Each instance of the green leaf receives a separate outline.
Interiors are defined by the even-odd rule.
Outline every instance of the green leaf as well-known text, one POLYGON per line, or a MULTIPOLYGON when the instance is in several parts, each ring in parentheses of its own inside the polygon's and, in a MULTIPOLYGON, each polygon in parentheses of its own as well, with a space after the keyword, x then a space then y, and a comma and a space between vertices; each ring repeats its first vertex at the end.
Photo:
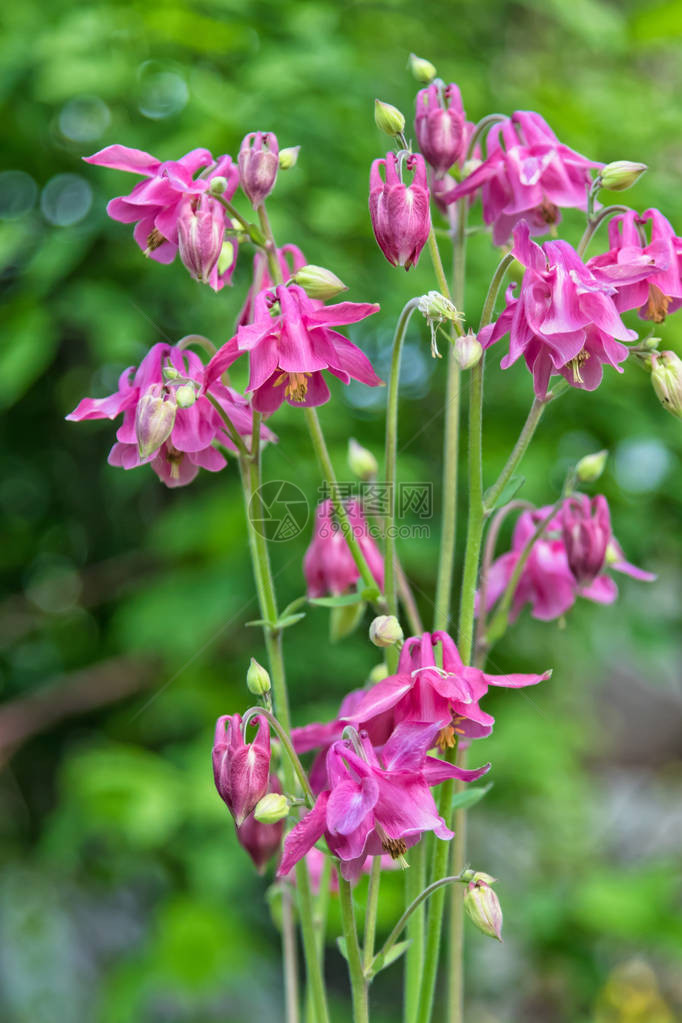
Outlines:
POLYGON ((398 942, 391 947, 386 955, 379 953, 373 960, 369 973, 369 979, 372 979, 377 973, 386 968, 399 959, 411 944, 411 938, 403 941, 398 942))
POLYGON ((513 499, 526 482, 526 477, 521 475, 515 474, 509 480, 503 489, 495 503, 491 508, 487 503, 487 492, 484 496, 484 505, 487 511, 490 512, 498 508, 502 507, 513 499))
POLYGON ((338 937, 336 942, 340 953, 347 962, 348 960, 347 945, 345 937, 338 937))
POLYGON ((305 604, 308 599, 306 595, 302 595, 289 603, 282 611, 280 614, 280 619, 287 617, 292 614, 305 604))
POLYGON ((316 606, 333 608, 338 607, 345 607, 357 604, 364 600, 363 594, 358 592, 335 596, 316 598, 312 598, 309 602, 316 606))
POLYGON ((485 786, 473 787, 468 787, 464 790, 453 795, 451 806, 451 810, 460 809, 468 809, 480 801, 493 786, 492 782, 485 786))
POLYGON ((281 616, 276 623, 276 628, 281 630, 289 627, 306 617, 306 613, 299 613, 281 616))
POLYGON ((349 606, 333 607, 330 616, 330 640, 334 643, 344 638, 353 632, 360 622, 364 614, 366 605, 363 602, 349 606))

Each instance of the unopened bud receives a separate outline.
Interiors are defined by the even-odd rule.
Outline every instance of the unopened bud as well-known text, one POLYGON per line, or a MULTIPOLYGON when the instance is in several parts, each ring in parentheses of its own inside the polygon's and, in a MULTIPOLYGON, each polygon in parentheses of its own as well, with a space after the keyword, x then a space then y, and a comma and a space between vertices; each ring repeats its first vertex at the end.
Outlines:
POLYGON ((257 804, 253 812, 256 820, 263 824, 275 824, 288 816, 290 807, 288 799, 282 794, 272 792, 265 795, 257 804))
POLYGON ((404 635, 403 631, 396 617, 392 615, 380 615, 371 622, 369 630, 369 638, 374 645, 380 647, 390 647, 402 642, 404 635))
POLYGON ((682 362, 675 352, 669 351, 655 352, 651 354, 652 366, 652 384, 656 394, 664 408, 677 418, 682 418, 682 362))
POLYGON ((371 684, 376 684, 389 676, 389 671, 387 665, 382 662, 373 667, 368 676, 368 682, 371 684))
POLYGON ((274 188, 279 165, 279 149, 276 137, 272 132, 259 132, 247 134, 242 142, 238 157, 241 187, 254 208, 260 206, 274 188))
POLYGON ((415 54, 411 53, 408 60, 408 67, 416 81, 428 85, 436 78, 437 72, 436 67, 428 60, 419 57, 415 54))
POLYGON ((405 125, 405 118, 399 109, 392 105, 375 99, 375 106, 374 111, 375 123, 380 130, 389 136, 394 137, 400 135, 404 131, 405 125))
POLYGON ((657 350, 660 344, 662 339, 658 337, 653 336, 643 339, 642 342, 643 346, 649 351, 653 351, 657 350))
POLYGON ((576 476, 578 480, 583 483, 589 483, 596 482, 601 476, 604 470, 608 456, 608 451, 605 449, 595 453, 585 456, 579 460, 576 466, 576 476))
POLYGON ((497 883, 497 879, 486 873, 470 869, 466 869, 461 873, 460 877, 462 881, 467 883, 472 882, 481 882, 490 885, 497 883))
POLYGON ((483 351, 482 346, 473 332, 469 331, 465 335, 457 337, 454 344, 455 354, 455 358, 461 370, 467 370, 473 367, 480 361, 483 351))
POLYGON ((464 907, 469 917, 477 928, 485 934, 502 942, 501 934, 503 918, 499 899, 489 884, 482 881, 472 881, 468 884, 464 897, 464 907))
POLYGON ((271 683, 270 676, 267 670, 252 657, 247 671, 246 682, 249 692, 256 696, 262 696, 270 692, 271 688, 271 683))
POLYGON ((208 205, 194 210, 190 203, 186 203, 178 219, 178 247, 180 258, 192 277, 201 282, 207 281, 221 254, 225 229, 225 220, 223 210, 218 203, 208 200, 208 205))
POLYGON ((152 456, 171 435, 175 421, 177 405, 175 397, 164 393, 163 384, 152 384, 138 402, 136 412, 135 426, 139 457, 145 459, 152 456))
POLYGON ((218 196, 222 195, 225 191, 228 185, 228 182, 226 178, 222 176, 217 176, 210 179, 208 191, 211 195, 218 196))
POLYGON ((293 282, 302 287, 308 296, 313 299, 328 300, 348 289, 338 277, 326 268, 312 264, 307 264, 296 271, 292 278, 293 282))
POLYGON ((175 397, 178 407, 183 408, 189 408, 193 406, 196 401, 197 395, 196 389, 190 382, 177 388, 175 392, 175 397))
POLYGON ((348 464, 352 472, 360 479, 364 481, 368 481, 376 478, 378 471, 378 463, 376 458, 373 453, 358 443, 354 438, 350 438, 348 448, 348 464))
POLYGON ((279 169, 285 171, 292 168, 296 165, 301 147, 300 146, 288 147, 279 151, 279 169))
POLYGON ((232 242, 228 240, 223 242, 217 264, 218 275, 220 276, 227 271, 234 261, 235 253, 235 248, 232 242))
POLYGON ((601 186, 612 191, 621 191, 631 188, 648 168, 646 164, 627 161, 616 161, 606 165, 600 172, 598 179, 601 186))
POLYGON ((441 358, 436 341, 436 330, 439 325, 446 321, 454 322, 461 319, 463 315, 457 309, 453 303, 438 291, 432 290, 418 298, 418 309, 426 319, 431 331, 431 351, 434 358, 441 358))

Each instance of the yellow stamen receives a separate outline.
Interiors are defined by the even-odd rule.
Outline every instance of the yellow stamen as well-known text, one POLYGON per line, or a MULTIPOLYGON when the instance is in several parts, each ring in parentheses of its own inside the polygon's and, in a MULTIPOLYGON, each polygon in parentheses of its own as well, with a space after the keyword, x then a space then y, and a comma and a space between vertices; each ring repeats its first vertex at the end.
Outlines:
POLYGON ((581 366, 590 358, 590 354, 583 348, 574 359, 570 360, 569 365, 571 366, 573 373, 573 377, 574 383, 578 383, 582 384, 584 381, 580 371, 581 366))
POLYGON ((382 840, 382 846, 385 851, 389 853, 393 860, 398 860, 402 859, 407 851, 407 845, 403 839, 392 839, 387 837, 382 840))
POLYGON ((665 321, 669 305, 671 301, 671 297, 666 295, 655 285, 649 283, 648 298, 644 317, 656 323, 660 323, 665 321))
POLYGON ((454 726, 450 725, 441 729, 436 740, 436 746, 444 753, 446 749, 455 747, 455 731, 454 726))
POLYGON ((160 247, 167 240, 157 228, 153 228, 147 238, 147 246, 144 252, 144 256, 149 256, 151 252, 160 247))
POLYGON ((311 377, 311 373, 291 373, 283 372, 275 382, 275 386, 279 386, 286 380, 288 381, 285 388, 285 396, 296 402, 302 402, 306 397, 308 386, 308 378, 311 377))

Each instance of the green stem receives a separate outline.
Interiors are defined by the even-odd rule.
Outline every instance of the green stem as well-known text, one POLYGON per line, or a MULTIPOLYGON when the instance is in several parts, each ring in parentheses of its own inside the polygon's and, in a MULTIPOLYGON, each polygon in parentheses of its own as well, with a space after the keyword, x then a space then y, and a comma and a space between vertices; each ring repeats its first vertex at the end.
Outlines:
POLYGON ((499 509, 492 519, 487 533, 483 556, 480 576, 479 599, 479 607, 476 630, 476 638, 474 646, 475 664, 480 667, 485 660, 486 646, 485 638, 486 634, 487 612, 487 591, 490 568, 492 564, 501 527, 505 519, 513 510, 532 509, 533 505, 523 500, 512 500, 499 509))
POLYGON ((237 220, 238 222, 249 235, 252 226, 234 206, 230 201, 226 200, 223 196, 216 195, 212 197, 215 199, 223 206, 233 219, 237 220))
POLYGON ((462 584, 458 639, 459 652, 464 664, 470 663, 473 636, 475 596, 484 517, 482 482, 482 415, 484 358, 472 368, 470 378, 468 475, 469 501, 465 555, 462 584))
MULTIPOLYGON (((432 871, 432 876, 436 879, 428 889, 433 891, 427 922, 425 952, 423 962, 422 981, 416 1023, 430 1023, 435 990, 435 985, 440 953, 442 924, 445 899, 444 885, 446 881, 449 853, 449 843, 437 839, 435 844, 432 871)), ((451 806, 454 788, 452 779, 448 779, 442 784, 440 809, 451 806)), ((446 821, 451 816, 448 811, 446 821)))
POLYGON ((404 1023, 411 1023, 416 1017, 422 978, 424 951, 425 917, 424 899, 420 897, 426 884, 426 869, 427 847, 426 836, 422 836, 421 840, 412 848, 410 856, 410 868, 405 873, 405 899, 407 907, 399 921, 400 926, 396 933, 397 924, 392 933, 394 937, 390 944, 386 943, 381 951, 387 951, 395 941, 407 922, 408 938, 411 943, 406 952, 405 987, 404 996, 404 1023))
POLYGON ((622 205, 611 205, 601 209, 598 214, 589 218, 587 226, 576 250, 579 256, 582 258, 590 241, 600 225, 613 216, 622 213, 629 212, 629 207, 622 205))
POLYGON ((281 886, 282 894, 282 928, 283 962, 286 1014, 286 1023, 299 1023, 298 969, 296 935, 293 912, 291 886, 285 883, 281 886))
POLYGON ((397 922, 375 958, 385 957, 395 944, 407 924, 423 903, 440 889, 450 884, 457 883, 462 881, 461 875, 442 877, 422 890, 411 902, 397 922))
POLYGON ((265 205, 263 202, 258 208, 258 213, 260 225, 266 240, 265 249, 270 275, 275 284, 283 284, 283 278, 282 272, 277 255, 277 248, 265 205))
POLYGON ((206 396, 220 416, 225 426, 227 432, 237 448, 240 455, 247 456, 249 452, 247 447, 243 439, 234 426, 218 401, 209 391, 206 391, 206 396))
POLYGON ((476 125, 472 134, 467 151, 466 160, 471 159, 477 144, 480 139, 485 132, 496 123, 500 123, 507 120, 507 116, 495 113, 492 113, 481 119, 476 125))
POLYGON ((514 255, 510 252, 503 257, 498 265, 492 278, 484 304, 479 330, 491 323, 493 317, 495 305, 500 289, 507 271, 515 259, 514 255))
POLYGON ((343 930, 345 940, 351 987, 353 1007, 353 1017, 354 1023, 369 1023, 368 992, 368 983, 364 973, 363 964, 357 936, 357 930, 350 883, 339 874, 339 891, 343 930))
POLYGON ((363 944, 363 957, 365 974, 369 969, 373 961, 381 875, 381 855, 375 855, 373 858, 369 881, 365 918, 363 944))
POLYGON ((255 717, 260 716, 265 717, 276 734, 286 754, 298 780, 310 808, 314 805, 315 797, 310 786, 306 773, 295 751, 289 735, 274 715, 263 707, 251 707, 243 716, 242 727, 244 734, 250 721, 255 717))
MULTIPOLYGON (((461 1023, 463 1019, 464 975, 463 962, 464 928, 464 911, 463 902, 464 890, 455 885, 450 894, 450 913, 449 946, 450 967, 447 972, 447 991, 448 1023, 461 1023)), ((452 873, 458 875, 464 870, 466 858, 466 840, 467 820, 466 809, 458 808, 455 813, 454 824, 455 836, 452 849, 452 873)), ((466 768, 467 750, 458 744, 456 758, 457 767, 466 768)), ((466 783, 456 780, 454 792, 459 793, 464 789, 466 783)))

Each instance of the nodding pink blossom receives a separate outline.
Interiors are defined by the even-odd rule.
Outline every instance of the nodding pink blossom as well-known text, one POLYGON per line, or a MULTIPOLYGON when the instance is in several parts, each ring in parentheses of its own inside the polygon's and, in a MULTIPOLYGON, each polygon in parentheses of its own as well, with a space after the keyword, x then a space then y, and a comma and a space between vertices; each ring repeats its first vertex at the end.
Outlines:
MULTIPOLYGON (((225 231, 225 219, 223 209, 211 198, 196 203, 186 199, 182 207, 178 220, 178 242, 180 258, 192 277, 200 282, 211 283, 212 272, 216 269, 222 251, 225 231)), ((215 273, 214 290, 218 290, 218 274, 215 273)))
POLYGON ((331 395, 321 371, 327 370, 347 385, 353 378, 373 387, 382 383, 363 352, 333 328, 343 324, 355 323, 378 311, 380 306, 367 303, 343 302, 325 306, 309 298, 300 286, 279 286, 261 291, 255 299, 253 323, 238 327, 237 334, 218 351, 207 367, 208 386, 242 354, 248 352, 250 375, 247 391, 252 392, 254 409, 265 414, 273 413, 285 401, 294 406, 317 406, 325 403, 331 395))
POLYGON ((444 88, 434 83, 416 93, 415 132, 420 150, 425 159, 438 175, 443 175, 456 163, 460 161, 466 150, 467 142, 466 117, 463 107, 459 88, 453 83, 444 88))
POLYGON ((247 135, 242 142, 238 157, 238 163, 241 187, 254 208, 262 204, 274 187, 279 165, 279 151, 277 137, 272 133, 258 131, 247 135))
POLYGON ((491 733, 495 719, 480 708, 479 702, 486 694, 490 685, 515 688, 536 684, 550 677, 551 673, 492 675, 474 667, 464 665, 454 642, 446 632, 438 631, 406 639, 401 651, 397 672, 370 687, 343 716, 345 721, 368 731, 376 744, 383 740, 376 730, 383 727, 387 734, 403 722, 430 722, 436 726, 436 742, 442 748, 453 746, 457 737, 476 738, 485 737, 491 733))
MULTIPOLYGON (((224 421, 203 390, 205 368, 196 353, 163 343, 155 344, 137 368, 131 366, 121 374, 117 391, 103 399, 84 398, 67 419, 73 421, 108 418, 113 420, 122 412, 123 420, 108 458, 109 464, 130 470, 148 462, 162 481, 169 487, 182 486, 192 482, 201 467, 214 472, 226 467, 226 460, 215 444, 236 452, 236 447, 226 430, 224 421)), ((214 379, 209 392, 240 435, 248 438, 251 434, 253 417, 252 411, 244 396, 214 379)), ((266 427, 261 435, 264 440, 275 440, 274 436, 266 427)))
POLYGON ((314 807, 286 836, 278 876, 286 876, 295 864, 324 836, 330 851, 341 860, 341 874, 348 880, 357 879, 368 856, 387 854, 403 863, 408 847, 414 845, 425 832, 432 831, 441 839, 450 839, 454 835, 438 812, 430 787, 450 778, 472 781, 486 773, 490 765, 469 771, 427 755, 434 743, 437 727, 423 722, 406 722, 397 728, 379 754, 366 736, 360 736, 356 747, 348 740, 334 742, 326 755, 327 786, 317 797, 314 807))
MULTIPOLYGON (((270 289, 276 285, 270 276, 266 252, 258 248, 253 256, 252 283, 247 293, 246 299, 237 319, 238 326, 245 326, 253 322, 254 310, 254 298, 263 290, 270 289)), ((277 250, 277 257, 285 285, 300 268, 307 264, 307 260, 302 252, 296 245, 288 244, 277 250)))
POLYGON ((231 812, 237 826, 241 827, 262 797, 267 793, 270 780, 270 769, 271 753, 269 724, 265 718, 259 718, 257 733, 253 742, 247 744, 243 738, 241 715, 222 715, 216 722, 212 759, 214 779, 217 791, 231 812))
MULTIPOLYGON (((335 514, 333 502, 329 499, 319 505, 316 512, 314 534, 304 557, 303 568, 309 598, 340 595, 352 589, 360 578, 360 573, 354 560, 341 526, 335 514)), ((355 501, 347 501, 345 507, 350 525, 378 586, 383 591, 384 573, 383 558, 371 534, 359 503, 355 501)))
MULTIPOLYGON (((263 873, 266 865, 279 851, 284 830, 284 818, 274 823, 263 823, 257 820, 252 811, 241 825, 235 827, 238 841, 251 858, 258 872, 263 873)), ((275 774, 270 774, 267 793, 282 793, 282 788, 278 778, 275 774)))
POLYGON ((506 243, 515 225, 521 220, 527 221, 532 235, 544 234, 560 221, 560 208, 586 209, 587 193, 591 183, 591 170, 604 164, 590 160, 561 143, 544 119, 537 112, 517 111, 510 117, 492 127, 487 135, 487 159, 440 200, 450 202, 475 193, 480 189, 485 223, 493 226, 493 241, 497 246, 506 243))
MULTIPOLYGON (((509 617, 514 622, 525 605, 530 603, 532 617, 545 621, 559 618, 571 608, 579 596, 599 603, 610 604, 616 600, 618 593, 616 584, 607 571, 602 571, 588 584, 579 584, 570 568, 564 537, 564 506, 549 520, 540 538, 533 543, 515 589, 509 617)), ((540 508, 523 511, 514 528, 511 550, 494 561, 488 573, 486 585, 486 604, 489 611, 495 605, 508 586, 520 557, 540 525, 552 511, 551 505, 540 508)), ((622 549, 611 533, 607 543, 603 568, 609 571, 616 571, 642 581, 654 581, 655 576, 627 562, 622 549)), ((589 498, 581 496, 580 500, 590 505, 589 498)), ((599 504, 606 506, 606 500, 601 498, 599 504)))
POLYGON ((507 290, 506 307, 495 323, 483 328, 477 337, 485 349, 509 332, 510 338, 509 353, 502 358, 501 368, 509 368, 522 354, 533 375, 535 395, 543 400, 546 396, 552 374, 560 374, 574 387, 593 391, 601 382, 604 363, 622 372, 619 365, 627 358, 628 348, 619 342, 636 340, 637 334, 624 326, 614 301, 615 288, 596 277, 566 241, 550 241, 541 246, 531 240, 528 223, 522 221, 515 227, 513 254, 526 268, 518 297, 514 297, 514 285, 507 290))
POLYGON ((372 225, 376 240, 387 260, 394 266, 402 266, 407 270, 418 262, 419 255, 428 238, 431 226, 430 209, 430 199, 424 158, 417 154, 396 154, 390 151, 384 159, 377 159, 371 164, 369 206, 372 225), (412 182, 407 186, 403 180, 403 168, 413 173, 412 182), (383 167, 384 178, 380 175, 383 167))
POLYGON ((609 221, 609 251, 588 260, 587 266, 594 275, 615 287, 614 303, 620 312, 637 308, 641 318, 658 323, 663 322, 668 314, 682 307, 682 238, 677 237, 669 221, 656 209, 651 208, 639 215, 632 209, 609 221), (647 244, 646 225, 649 221, 651 225, 651 241, 647 244))
MULTIPOLYGON (((112 199, 106 209, 111 218, 122 223, 135 223, 134 238, 144 254, 161 263, 172 263, 178 248, 178 220, 185 200, 205 198, 221 210, 218 200, 210 197, 211 183, 219 177, 225 184, 223 194, 226 199, 231 199, 239 183, 239 172, 229 155, 220 156, 216 161, 207 149, 195 149, 176 161, 160 161, 144 151, 112 144, 84 160, 88 163, 141 175, 145 179, 136 185, 129 195, 112 199)), ((233 266, 222 275, 216 275, 214 290, 219 290, 224 284, 229 283, 233 266)))
POLYGON ((598 495, 591 499, 581 494, 568 498, 562 508, 562 539, 566 552, 569 568, 577 583, 582 586, 591 584, 601 572, 605 562, 608 545, 612 536, 610 513, 605 497, 598 495))

